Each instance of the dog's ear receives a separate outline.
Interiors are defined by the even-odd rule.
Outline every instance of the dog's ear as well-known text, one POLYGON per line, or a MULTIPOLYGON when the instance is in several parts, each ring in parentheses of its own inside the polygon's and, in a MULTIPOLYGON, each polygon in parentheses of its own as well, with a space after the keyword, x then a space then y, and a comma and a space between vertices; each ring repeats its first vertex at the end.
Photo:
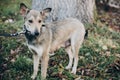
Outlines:
POLYGON ((20 3, 20 14, 24 17, 27 13, 29 10, 27 6, 23 3, 20 3))
POLYGON ((51 12, 52 8, 47 8, 45 9, 41 12, 40 12, 43 18, 43 19, 47 19, 46 18, 49 14, 51 12))

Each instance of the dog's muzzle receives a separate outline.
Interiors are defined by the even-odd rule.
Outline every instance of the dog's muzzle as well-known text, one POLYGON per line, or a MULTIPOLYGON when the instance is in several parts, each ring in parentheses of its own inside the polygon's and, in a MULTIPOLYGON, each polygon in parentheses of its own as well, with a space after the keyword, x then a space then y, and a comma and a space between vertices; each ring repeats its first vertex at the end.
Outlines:
POLYGON ((31 32, 29 30, 27 30, 26 26, 24 25, 25 36, 27 38, 28 42, 31 42, 37 38, 38 35, 40 34, 37 32, 35 33, 36 35, 31 34, 31 32), (37 35, 37 36, 36 35, 37 35))
POLYGON ((34 30, 36 31, 33 33, 30 32, 32 31, 27 30, 26 26, 24 24, 24 29, 25 33, 31 35, 35 36, 39 36, 39 34, 38 30, 34 30))
POLYGON ((36 30, 34 33, 35 36, 39 36, 39 32, 36 30))

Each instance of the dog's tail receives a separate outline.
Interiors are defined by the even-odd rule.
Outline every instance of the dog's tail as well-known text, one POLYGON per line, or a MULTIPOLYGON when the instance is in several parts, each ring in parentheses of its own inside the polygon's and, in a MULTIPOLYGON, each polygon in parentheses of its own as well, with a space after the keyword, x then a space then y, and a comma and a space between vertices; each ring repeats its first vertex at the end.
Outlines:
POLYGON ((85 33, 85 38, 89 37, 88 36, 88 30, 86 30, 85 33))

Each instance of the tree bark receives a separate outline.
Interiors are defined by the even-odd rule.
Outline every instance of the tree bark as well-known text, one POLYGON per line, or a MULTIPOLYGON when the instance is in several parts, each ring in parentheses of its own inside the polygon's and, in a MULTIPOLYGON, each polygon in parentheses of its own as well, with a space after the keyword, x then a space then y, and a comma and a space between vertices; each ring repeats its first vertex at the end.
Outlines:
POLYGON ((48 7, 52 8, 52 11, 49 17, 48 18, 49 21, 54 21, 59 20, 70 17, 77 18, 84 23, 92 23, 92 22, 94 19, 94 14, 95 0, 33 0, 32 3, 32 9, 40 10, 41 11, 46 8, 48 7))

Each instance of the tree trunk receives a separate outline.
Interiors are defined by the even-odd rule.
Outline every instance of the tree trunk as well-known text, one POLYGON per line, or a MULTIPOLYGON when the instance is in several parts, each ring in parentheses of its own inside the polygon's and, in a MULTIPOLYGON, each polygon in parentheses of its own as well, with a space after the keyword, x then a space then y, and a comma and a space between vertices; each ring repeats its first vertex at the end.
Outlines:
POLYGON ((48 16, 48 20, 51 21, 59 20, 70 17, 77 18, 84 23, 90 22, 88 23, 90 23, 94 20, 94 16, 93 16, 94 14, 95 0, 33 0, 32 3, 32 9, 40 10, 40 11, 44 9, 45 8, 49 7, 52 8, 52 12, 51 13, 49 18, 48 16))

